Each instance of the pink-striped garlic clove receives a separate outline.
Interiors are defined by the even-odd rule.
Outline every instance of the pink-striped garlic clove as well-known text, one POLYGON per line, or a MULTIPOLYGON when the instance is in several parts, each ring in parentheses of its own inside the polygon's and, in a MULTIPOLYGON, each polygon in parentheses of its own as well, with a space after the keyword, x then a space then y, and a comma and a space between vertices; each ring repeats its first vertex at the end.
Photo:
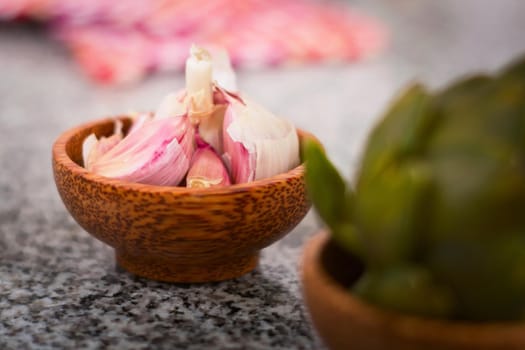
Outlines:
POLYGON ((124 139, 94 162, 91 167, 91 171, 103 176, 133 182, 155 185, 178 185, 183 179, 189 168, 191 158, 194 148, 194 129, 185 115, 180 117, 168 117, 144 122, 141 126, 128 135, 124 139))
POLYGON ((193 155, 191 165, 186 178, 186 184, 188 188, 204 188, 226 186, 231 184, 230 178, 227 170, 223 162, 216 152, 208 145, 205 145, 197 149, 193 155))

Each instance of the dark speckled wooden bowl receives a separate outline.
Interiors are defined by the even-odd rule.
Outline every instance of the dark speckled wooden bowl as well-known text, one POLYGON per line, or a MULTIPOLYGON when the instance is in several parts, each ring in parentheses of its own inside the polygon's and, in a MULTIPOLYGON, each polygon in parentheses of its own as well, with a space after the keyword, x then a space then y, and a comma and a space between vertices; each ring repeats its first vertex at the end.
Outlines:
MULTIPOLYGON (((53 168, 56 185, 64 204, 72 216, 86 231, 115 249, 117 262, 121 267, 134 274, 155 280, 184 283, 218 281, 238 277, 254 269, 258 262, 260 250, 281 238, 300 222, 310 207, 306 195, 303 164, 288 172, 267 179, 215 189, 189 189, 181 187, 153 186, 110 179, 87 171, 82 165, 82 142, 89 134, 108 135, 112 132, 115 118, 108 118, 74 128, 62 134, 53 145, 53 168)), ((310 134, 299 131, 300 138, 314 138, 310 134)), ((130 123, 127 117, 119 117, 128 128, 130 123)))
POLYGON ((356 259, 351 259, 329 240, 329 234, 322 232, 307 242, 302 259, 302 279, 304 296, 311 317, 316 329, 331 350, 376 350, 380 349, 401 350, 525 350, 525 322, 478 323, 462 321, 451 321, 418 317, 384 310, 362 301, 351 294, 350 287, 361 272, 363 267, 356 259))

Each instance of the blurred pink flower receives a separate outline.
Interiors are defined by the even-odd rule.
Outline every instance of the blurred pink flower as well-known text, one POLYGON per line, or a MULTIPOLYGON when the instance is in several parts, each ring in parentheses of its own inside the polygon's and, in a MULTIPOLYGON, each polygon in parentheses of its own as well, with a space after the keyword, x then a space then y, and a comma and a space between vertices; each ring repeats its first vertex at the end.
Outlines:
POLYGON ((362 58, 376 53, 384 47, 386 40, 386 31, 380 23, 357 13, 341 2, 298 0, 124 0, 117 1, 92 0, 8 0, 0 2, 0 19, 34 18, 50 22, 52 33, 69 47, 85 72, 96 81, 108 84, 133 82, 154 71, 171 71, 183 69, 186 55, 192 43, 210 47, 224 47, 229 53, 234 65, 244 67, 273 66, 283 64, 313 62, 346 62, 362 58))

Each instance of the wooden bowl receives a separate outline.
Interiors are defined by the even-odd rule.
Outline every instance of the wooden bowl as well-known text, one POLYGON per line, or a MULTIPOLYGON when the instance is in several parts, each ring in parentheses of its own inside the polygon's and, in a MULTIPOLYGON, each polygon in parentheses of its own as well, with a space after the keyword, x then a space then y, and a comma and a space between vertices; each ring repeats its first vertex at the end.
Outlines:
MULTIPOLYGON (((306 195, 303 164, 288 172, 267 179, 215 189, 188 189, 184 187, 153 186, 110 179, 87 171, 82 165, 82 142, 93 131, 97 136, 112 134, 115 118, 108 118, 76 127, 60 135, 53 146, 53 168, 56 185, 64 204, 72 216, 87 232, 115 249, 117 263, 126 270, 136 275, 156 280, 172 282, 204 282, 225 280, 238 277, 254 269, 258 263, 259 251, 282 237, 300 222, 310 208, 306 195)), ((117 118, 123 120, 126 130, 130 125, 130 119, 124 116, 117 118)), ((310 137, 315 139, 312 135, 299 131, 300 138, 310 137)))
POLYGON ((307 242, 303 256, 301 269, 304 296, 313 323, 319 334, 330 349, 361 350, 377 350, 381 349, 398 350, 496 350, 525 350, 525 323, 474 323, 421 318, 385 311, 361 301, 350 293, 351 280, 343 281, 343 275, 335 270, 347 269, 354 282, 362 268, 357 260, 344 260, 337 247, 330 241, 327 232, 322 232, 307 242))

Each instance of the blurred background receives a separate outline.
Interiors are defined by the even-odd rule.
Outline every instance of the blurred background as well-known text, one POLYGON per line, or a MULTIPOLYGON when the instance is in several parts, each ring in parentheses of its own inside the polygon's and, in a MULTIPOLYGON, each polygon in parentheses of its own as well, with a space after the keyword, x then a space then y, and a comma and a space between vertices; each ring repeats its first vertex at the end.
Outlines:
MULTIPOLYGON (((73 294, 56 294, 71 325, 81 325, 96 317, 73 306, 84 296, 96 296, 116 288, 149 298, 158 292, 166 306, 179 294, 177 288, 137 281, 112 269, 113 257, 111 249, 88 236, 69 217, 56 192, 51 171, 51 146, 60 133, 78 124, 107 116, 136 111, 153 110, 165 94, 183 87, 184 79, 182 69, 190 44, 227 47, 237 71, 239 89, 278 115, 315 134, 322 142, 338 167, 350 177, 355 168, 368 133, 391 99, 412 80, 420 80, 435 89, 462 75, 480 71, 494 71, 525 51, 525 1, 519 0, 266 0, 126 0, 115 1, 95 0, 0 0, 0 215, 0 313, 16 304, 32 305, 33 301, 1 298, 16 287, 36 300, 52 294, 55 286, 66 286, 73 294), (56 274, 64 278, 54 284, 56 274)), ((236 290, 272 283, 272 298, 257 299, 265 290, 255 293, 254 308, 272 308, 283 332, 276 334, 284 348, 317 348, 303 311, 296 270, 302 243, 318 229, 318 222, 310 215, 282 241, 265 250, 260 271, 240 280, 222 284, 225 296, 236 296, 236 290)), ((211 322, 200 336, 219 334, 221 340, 251 342, 252 348, 268 348, 270 338, 261 337, 261 331, 232 327, 230 335, 221 333, 225 326, 211 322)), ((116 324, 112 337, 134 348, 149 342, 155 333, 153 328, 137 327, 143 338, 136 340, 124 330, 137 320, 132 315, 116 310, 117 316, 126 321, 124 325, 116 324)), ((10 311, 9 316, 23 315, 22 327, 27 337, 39 333, 39 321, 57 331, 39 308, 10 311)), ((177 321, 183 330, 186 320, 190 328, 199 329, 205 318, 195 305, 185 305, 177 321)), ((152 322, 151 327, 170 329, 174 321, 167 316, 152 322)), ((15 334, 16 326, 0 322, 0 345, 3 334, 15 334)), ((192 289, 204 297, 214 294, 205 286, 192 289)), ((242 307, 236 316, 250 318, 253 310, 242 307)), ((209 303, 221 312, 228 307, 210 298, 209 303)), ((63 331, 58 343, 65 342, 69 333, 63 331)), ((19 339, 18 348, 25 348, 27 344, 19 339)), ((161 337, 160 341, 167 345, 170 337, 161 337)))
POLYGON ((448 0, 444 1, 392 0, 315 1, 299 0, 228 0, 206 1, 176 0, 130 0, 117 2, 68 0, 1 0, 0 6, 0 107, 5 151, 20 140, 7 141, 22 131, 34 142, 41 140, 43 147, 48 147, 60 131, 79 122, 127 111, 153 109, 164 94, 184 86, 182 70, 190 44, 227 48, 238 72, 240 89, 276 113, 317 134, 341 167, 353 166, 369 127, 395 93, 410 80, 419 79, 436 88, 459 75, 484 69, 493 70, 525 50, 522 34, 525 27, 525 4, 518 0, 448 0), (6 128, 17 128, 9 133, 6 128))

